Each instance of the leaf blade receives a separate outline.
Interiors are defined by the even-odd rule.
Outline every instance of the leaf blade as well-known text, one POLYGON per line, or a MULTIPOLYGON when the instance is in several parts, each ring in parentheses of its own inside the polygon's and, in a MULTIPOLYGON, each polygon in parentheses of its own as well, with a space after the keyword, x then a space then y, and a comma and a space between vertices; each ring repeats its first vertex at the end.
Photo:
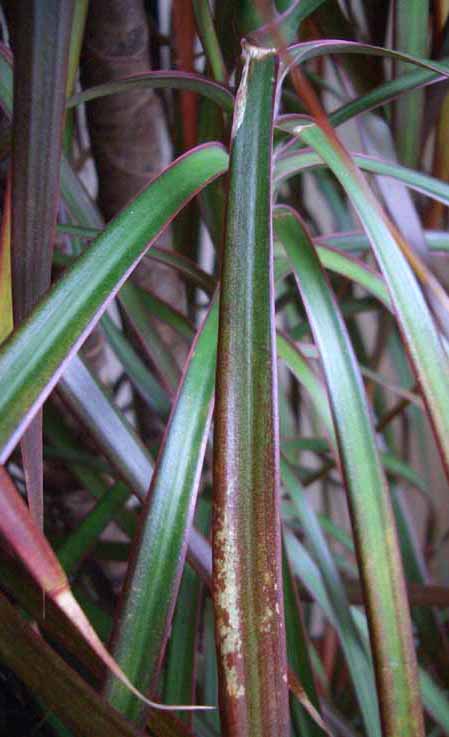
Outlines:
POLYGON ((212 81, 200 75, 186 72, 160 71, 152 71, 105 83, 76 94, 66 103, 69 109, 83 103, 106 96, 123 92, 131 89, 146 88, 169 88, 196 92, 213 101, 227 112, 232 112, 233 106, 233 94, 223 85, 212 81))
MULTIPOLYGON (((214 383, 218 312, 218 305, 214 302, 189 354, 182 383, 175 401, 142 513, 142 522, 125 585, 125 595, 121 604, 113 648, 117 661, 132 680, 143 690, 154 687, 167 639, 181 578, 209 428, 214 383)), ((137 719, 142 708, 129 692, 108 678, 106 693, 110 703, 132 719, 137 719)))
POLYGON ((301 136, 316 149, 326 161, 347 192, 360 217, 386 282, 403 336, 417 377, 418 377, 446 472, 449 472, 449 363, 439 335, 421 290, 399 246, 398 238, 358 170, 330 141, 325 133, 315 125, 307 126, 301 130, 301 136))
POLYGON ((0 376, 6 391, 2 394, 0 412, 4 419, 0 426, 0 458, 7 458, 26 424, 46 398, 64 369, 64 365, 82 343, 108 304, 153 240, 175 214, 199 189, 226 169, 227 157, 220 145, 210 144, 181 157, 150 184, 107 228, 86 253, 82 255, 69 273, 61 279, 46 299, 42 301, 31 317, 5 346, 0 355, 0 376), (86 289, 80 292, 79 283, 86 285, 86 289))
POLYGON ((404 606, 406 591, 392 510, 370 420, 362 383, 353 351, 337 306, 328 286, 307 232, 297 216, 286 208, 284 217, 276 221, 276 230, 283 233, 285 246, 298 278, 298 283, 323 365, 334 419, 342 472, 346 482, 350 510, 360 569, 364 583, 382 721, 386 734, 424 734, 424 726, 417 682, 417 669, 409 611, 404 606))
POLYGON ((273 87, 276 65, 269 51, 247 46, 245 50, 245 66, 237 97, 234 115, 226 230, 221 292, 214 450, 214 595, 224 729, 244 737, 266 737, 288 733, 288 701, 285 642, 283 629, 281 549, 280 544, 277 420, 274 405, 276 394, 274 362, 274 319, 271 226, 271 195, 270 188, 273 87), (269 667, 264 667, 266 652, 273 653, 269 667))

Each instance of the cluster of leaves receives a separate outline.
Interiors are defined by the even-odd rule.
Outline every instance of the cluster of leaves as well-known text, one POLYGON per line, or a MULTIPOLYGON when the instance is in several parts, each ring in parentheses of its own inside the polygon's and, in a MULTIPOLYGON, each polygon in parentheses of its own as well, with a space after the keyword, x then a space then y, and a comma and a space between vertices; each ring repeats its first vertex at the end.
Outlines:
POLYGON ((324 734, 398 737, 449 734, 447 590, 429 583, 429 567, 438 568, 445 537, 433 481, 449 471, 449 301, 442 282, 449 244, 445 205, 449 205, 449 162, 444 132, 448 123, 448 6, 444 1, 233 0, 211 8, 207 0, 173 0, 168 34, 157 3, 87 0, 3 2, 0 86, 3 202, 0 255, 0 658, 5 694, 0 717, 8 734, 185 737, 318 737, 324 734), (98 202, 85 189, 85 162, 97 170, 98 202), (419 507, 425 530, 418 541, 409 510, 419 507), (171 163, 163 169, 161 148, 170 128, 171 163), (161 67, 167 45, 174 60, 169 68, 161 67))

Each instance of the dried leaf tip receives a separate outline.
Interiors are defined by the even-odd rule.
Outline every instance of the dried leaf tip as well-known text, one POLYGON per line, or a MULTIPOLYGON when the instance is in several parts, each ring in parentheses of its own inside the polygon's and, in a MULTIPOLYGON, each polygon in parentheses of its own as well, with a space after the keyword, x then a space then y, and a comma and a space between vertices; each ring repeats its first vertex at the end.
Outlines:
POLYGON ((91 626, 73 595, 68 586, 63 586, 60 590, 52 593, 52 598, 61 609, 76 626, 83 635, 90 646, 106 666, 113 674, 133 695, 152 709, 167 711, 206 711, 213 710, 217 707, 204 705, 168 705, 155 702, 145 696, 133 685, 129 679, 106 649, 91 626))
POLYGON ((233 124, 232 128, 231 141, 233 141, 243 121, 246 107, 248 75, 250 63, 254 61, 262 60, 277 53, 276 48, 270 48, 258 47, 243 39, 241 43, 242 47, 242 54, 244 61, 244 65, 242 75, 235 99, 233 124))
POLYGON ((305 129, 310 128, 316 125, 314 122, 307 122, 309 123, 304 123, 296 126, 292 129, 292 133, 297 136, 300 136, 305 129))
POLYGON ((273 47, 263 47, 254 45, 245 39, 243 39, 241 43, 243 58, 245 59, 245 63, 248 58, 251 60, 260 60, 273 55, 277 54, 277 49, 273 47))

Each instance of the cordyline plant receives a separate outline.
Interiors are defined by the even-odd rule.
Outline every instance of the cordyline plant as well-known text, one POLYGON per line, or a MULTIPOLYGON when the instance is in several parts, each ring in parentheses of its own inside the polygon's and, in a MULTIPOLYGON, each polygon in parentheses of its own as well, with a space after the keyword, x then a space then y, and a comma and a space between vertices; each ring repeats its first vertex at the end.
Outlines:
POLYGON ((297 0, 163 1, 125 0, 18 0, 2 3, 0 65, 2 223, 0 245, 0 731, 4 735, 205 737, 438 736, 449 733, 448 573, 444 564, 446 475, 449 470, 449 299, 447 293, 449 162, 446 140, 449 121, 449 5, 441 0, 297 0))

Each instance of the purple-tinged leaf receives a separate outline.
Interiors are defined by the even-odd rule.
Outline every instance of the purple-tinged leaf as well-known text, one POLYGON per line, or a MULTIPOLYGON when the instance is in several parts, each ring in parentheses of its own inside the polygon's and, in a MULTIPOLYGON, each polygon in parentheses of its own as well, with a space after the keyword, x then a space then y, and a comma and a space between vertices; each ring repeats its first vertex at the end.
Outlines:
POLYGON ((223 259, 217 377, 214 454, 213 594, 215 607, 223 726, 225 734, 247 737, 274 737, 289 734, 288 693, 282 585, 279 495, 279 475, 276 372, 275 363, 273 274, 271 230, 271 158, 274 82, 277 72, 273 52, 245 45, 245 64, 234 110, 226 230, 223 259))
POLYGON ((353 54, 379 56, 389 58, 419 67, 449 77, 449 70, 442 64, 408 54, 402 53, 395 50, 363 43, 338 39, 320 39, 315 41, 299 43, 288 47, 287 52, 288 58, 283 70, 284 75, 294 65, 303 63, 307 60, 326 55, 339 54, 353 54))
POLYGON ((212 81, 200 75, 186 72, 160 71, 151 71, 141 74, 135 75, 105 83, 76 94, 67 103, 68 108, 102 97, 140 88, 164 88, 184 90, 195 92, 213 101, 227 112, 232 112, 233 106, 233 94, 223 85, 212 81))
MULTIPOLYGON (((117 737, 144 737, 147 733, 139 730, 124 719, 114 710, 71 668, 49 646, 20 615, 2 594, 0 596, 0 656, 3 662, 14 671, 24 684, 67 724, 77 737, 85 737, 89 734, 98 737, 109 737, 112 733, 117 737)), ((178 720, 170 714, 153 711, 149 720, 154 737, 193 737, 192 733, 178 720)))
MULTIPOLYGON (((31 3, 15 3, 13 20, 14 76, 14 110, 12 132, 12 224, 11 255, 14 323, 16 327, 27 317, 40 297, 50 287, 53 239, 59 195, 59 181, 68 57, 74 0, 61 3, 56 0, 33 0, 31 3)), ((22 439, 22 457, 30 509, 38 525, 43 528, 43 485, 42 418, 39 412, 22 439)))
POLYGON ((0 466, 0 534, 19 558, 27 570, 42 588, 44 596, 49 597, 71 621, 107 669, 136 697, 152 708, 170 711, 176 709, 200 709, 205 707, 173 706, 166 706, 147 699, 136 689, 101 642, 73 595, 66 576, 60 564, 47 541, 34 522, 26 506, 14 486, 4 467, 0 466))

